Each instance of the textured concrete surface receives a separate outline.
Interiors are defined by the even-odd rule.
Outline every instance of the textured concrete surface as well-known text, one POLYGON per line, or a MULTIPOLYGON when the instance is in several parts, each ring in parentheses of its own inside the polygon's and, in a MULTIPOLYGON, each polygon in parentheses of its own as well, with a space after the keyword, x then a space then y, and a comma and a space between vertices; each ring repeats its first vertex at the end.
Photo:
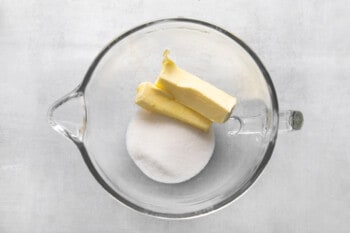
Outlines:
POLYGON ((62 1, 0 0, 0 233, 23 232, 221 232, 257 232, 261 233, 282 232, 286 233, 299 232, 350 232, 350 143, 349 139, 350 117, 350 30, 350 1, 283 1, 271 0, 255 2, 249 1, 156 1, 137 0, 121 1, 89 1, 67 0, 62 1), (182 221, 161 220, 139 214, 122 206, 110 197, 90 175, 74 145, 52 130, 46 122, 46 113, 49 105, 79 83, 93 58, 108 41, 129 28, 150 20, 175 16, 193 17, 219 25, 236 34, 255 50, 265 64, 276 86, 281 108, 303 110, 305 123, 302 131, 279 136, 273 157, 260 179, 244 196, 226 208, 208 216, 197 219, 182 221))

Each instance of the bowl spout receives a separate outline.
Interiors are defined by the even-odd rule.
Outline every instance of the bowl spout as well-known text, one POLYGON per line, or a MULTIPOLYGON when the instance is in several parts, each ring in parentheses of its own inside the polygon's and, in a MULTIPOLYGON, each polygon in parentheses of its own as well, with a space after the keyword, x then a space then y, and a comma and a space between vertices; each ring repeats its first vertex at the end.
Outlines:
POLYGON ((52 105, 49 109, 48 114, 48 121, 52 128, 59 133, 76 143, 82 143, 86 127, 86 109, 84 96, 83 92, 79 91, 79 88, 77 88, 72 91, 55 102, 52 105))

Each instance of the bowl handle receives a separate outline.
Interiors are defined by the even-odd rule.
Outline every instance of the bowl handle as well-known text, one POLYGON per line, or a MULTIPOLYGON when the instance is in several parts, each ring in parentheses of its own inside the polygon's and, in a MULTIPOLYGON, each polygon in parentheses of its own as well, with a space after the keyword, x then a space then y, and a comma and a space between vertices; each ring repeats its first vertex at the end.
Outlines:
MULTIPOLYGON (((266 133, 267 125, 266 114, 258 114, 260 115, 245 117, 231 116, 228 121, 228 134, 231 135, 254 134, 266 133)), ((279 123, 278 124, 278 132, 288 132, 297 130, 301 130, 304 120, 302 112, 293 110, 286 110, 288 111, 283 111, 278 114, 279 123)))
POLYGON ((47 118, 49 123, 53 129, 71 140, 76 143, 82 143, 86 127, 86 108, 85 103, 84 94, 78 87, 52 104, 52 105, 49 109, 47 118))
POLYGON ((293 110, 288 110, 279 113, 279 132, 287 132, 301 129, 303 125, 304 119, 302 112, 293 110))

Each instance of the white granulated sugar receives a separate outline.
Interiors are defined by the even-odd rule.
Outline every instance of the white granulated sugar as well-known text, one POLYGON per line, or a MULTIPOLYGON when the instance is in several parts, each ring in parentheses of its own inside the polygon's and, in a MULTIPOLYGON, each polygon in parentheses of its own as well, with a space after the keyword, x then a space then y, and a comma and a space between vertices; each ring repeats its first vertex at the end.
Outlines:
POLYGON ((139 110, 130 123, 127 131, 126 140, 127 149, 129 154, 135 163, 142 171, 147 176, 156 181, 166 183, 177 183, 185 181, 195 176, 206 166, 212 155, 215 144, 215 136, 211 129, 207 134, 193 127, 173 119, 157 114, 148 112, 144 110, 139 110))

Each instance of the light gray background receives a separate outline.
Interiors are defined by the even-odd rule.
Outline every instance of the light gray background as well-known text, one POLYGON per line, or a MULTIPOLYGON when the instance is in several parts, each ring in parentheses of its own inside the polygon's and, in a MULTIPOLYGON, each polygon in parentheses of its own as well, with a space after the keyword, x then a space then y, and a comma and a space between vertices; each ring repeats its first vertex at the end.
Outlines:
POLYGON ((185 232, 319 232, 350 232, 350 138, 348 133, 350 128, 350 32, 350 1, 288 1, 268 0, 256 2, 240 1, 148 1, 144 0, 114 1, 66 1, 0 0, 0 232, 185 232), (106 43, 119 34, 132 27, 150 20, 175 16, 193 17, 219 25, 236 34, 255 50, 266 66, 275 84, 282 109, 296 109, 304 111, 305 123, 302 131, 279 136, 273 156, 264 173, 252 188, 243 196, 226 208, 208 216, 197 219, 182 221, 161 220, 139 214, 119 204, 106 193, 91 176, 75 146, 52 130, 47 124, 46 113, 50 104, 76 86, 81 80, 93 58, 106 43))

